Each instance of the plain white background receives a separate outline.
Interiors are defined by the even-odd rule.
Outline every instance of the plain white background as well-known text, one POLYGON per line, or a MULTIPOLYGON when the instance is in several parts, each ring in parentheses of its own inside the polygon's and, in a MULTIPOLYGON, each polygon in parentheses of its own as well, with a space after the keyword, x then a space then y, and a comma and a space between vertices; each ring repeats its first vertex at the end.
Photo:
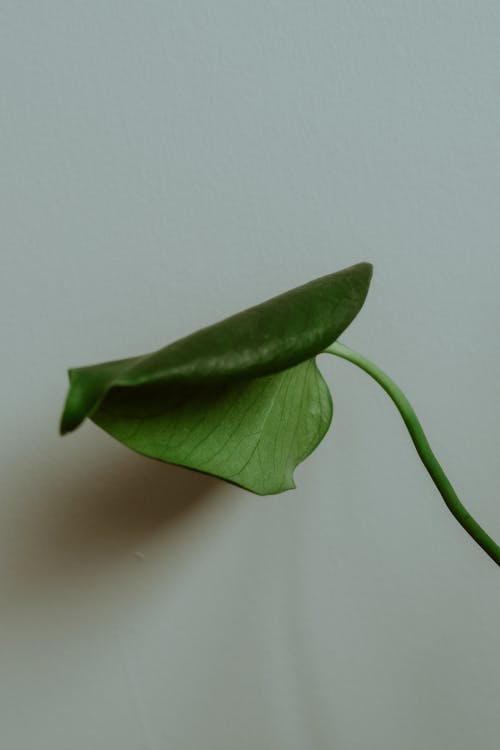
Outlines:
POLYGON ((1 746, 13 750, 200 750, 444 750, 497 750, 500 730, 499 693, 500 572, 452 519, 425 472, 391 402, 369 378, 349 364, 324 355, 318 359, 336 402, 333 427, 315 453, 296 472, 297 490, 262 499, 222 482, 137 456, 89 422, 63 439, 56 432, 67 385, 66 368, 143 353, 282 291, 361 260, 371 261, 376 269, 366 306, 342 340, 380 363, 406 391, 459 494, 492 535, 499 538, 500 352, 498 337, 500 264, 500 10, 497 1, 212 1, 99 2, 3 0, 0 5, 1 142, 1 392, 2 396, 0 682, 1 746))

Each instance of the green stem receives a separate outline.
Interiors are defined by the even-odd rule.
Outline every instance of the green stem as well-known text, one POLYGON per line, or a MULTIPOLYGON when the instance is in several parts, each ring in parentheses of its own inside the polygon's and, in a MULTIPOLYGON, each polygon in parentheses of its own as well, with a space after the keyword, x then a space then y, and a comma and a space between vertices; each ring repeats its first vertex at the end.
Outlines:
POLYGON ((405 395, 392 379, 377 366, 358 353, 339 342, 336 342, 323 351, 345 359, 357 365, 374 378, 388 394, 395 404, 405 423, 419 456, 435 484, 449 510, 461 525, 494 562, 500 566, 500 548, 494 541, 474 519, 463 505, 430 447, 419 421, 411 405, 405 395))

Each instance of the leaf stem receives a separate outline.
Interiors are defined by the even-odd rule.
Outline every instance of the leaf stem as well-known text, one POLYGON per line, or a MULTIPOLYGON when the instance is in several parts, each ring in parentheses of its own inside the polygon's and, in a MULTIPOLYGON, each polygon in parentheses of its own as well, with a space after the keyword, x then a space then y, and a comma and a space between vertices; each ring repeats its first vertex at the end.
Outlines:
POLYGON ((494 541, 474 519, 460 501, 455 491, 433 452, 428 442, 421 425, 411 405, 405 395, 389 376, 376 365, 361 355, 340 342, 336 341, 324 351, 352 362, 369 374, 386 392, 395 404, 405 423, 418 454, 442 497, 449 510, 460 524, 495 563, 500 566, 500 548, 494 541))

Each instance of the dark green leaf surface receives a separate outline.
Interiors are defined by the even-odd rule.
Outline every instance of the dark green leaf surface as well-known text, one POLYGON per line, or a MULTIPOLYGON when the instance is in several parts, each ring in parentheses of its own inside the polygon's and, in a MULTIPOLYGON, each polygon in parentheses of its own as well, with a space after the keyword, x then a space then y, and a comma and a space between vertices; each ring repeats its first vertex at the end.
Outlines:
POLYGON ((318 445, 330 423, 332 411, 331 398, 313 358, 338 338, 362 307, 370 284, 373 267, 368 263, 360 263, 335 273, 321 277, 200 330, 150 354, 69 370, 70 386, 60 424, 61 435, 75 429, 87 417, 128 446, 149 456, 217 475, 261 494, 276 492, 293 487, 292 469, 318 445))

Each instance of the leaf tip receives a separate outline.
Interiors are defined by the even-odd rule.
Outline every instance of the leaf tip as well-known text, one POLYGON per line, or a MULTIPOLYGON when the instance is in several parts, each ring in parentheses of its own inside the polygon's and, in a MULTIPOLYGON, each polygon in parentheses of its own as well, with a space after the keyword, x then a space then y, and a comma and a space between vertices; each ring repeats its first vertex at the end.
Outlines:
POLYGON ((73 392, 70 388, 60 420, 59 425, 59 434, 62 436, 73 431, 83 422, 85 415, 82 416, 80 412, 76 407, 73 397, 73 392))
POLYGON ((372 263, 367 261, 358 262, 355 267, 364 275, 367 283, 369 284, 371 280, 373 275, 374 267, 372 263))
POLYGON ((64 435, 75 430, 85 419, 97 404, 99 400, 99 383, 94 381, 86 375, 86 368, 68 369, 70 384, 59 425, 59 431, 60 435, 64 435))
POLYGON ((77 418, 66 409, 65 409, 61 417, 59 424, 59 434, 63 436, 68 433, 75 430, 81 423, 82 420, 77 418))

